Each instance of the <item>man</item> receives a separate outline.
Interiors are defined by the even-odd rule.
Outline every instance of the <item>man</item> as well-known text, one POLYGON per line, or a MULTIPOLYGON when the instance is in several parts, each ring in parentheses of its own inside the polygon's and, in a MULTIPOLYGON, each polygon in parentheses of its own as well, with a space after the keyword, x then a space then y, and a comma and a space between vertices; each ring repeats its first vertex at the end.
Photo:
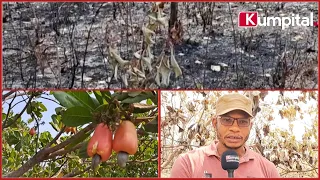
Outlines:
POLYGON ((259 154, 249 149, 245 144, 248 139, 253 122, 252 121, 253 116, 252 111, 253 104, 251 100, 245 96, 237 93, 228 94, 221 97, 217 100, 216 107, 216 116, 213 118, 212 123, 215 130, 218 141, 212 143, 211 145, 202 147, 192 151, 179 155, 174 164, 171 171, 171 178, 200 178, 204 177, 221 178, 227 178, 228 174, 227 171, 223 170, 221 166, 220 157, 226 150, 230 149, 235 150, 239 157, 239 167, 234 172, 234 178, 280 178, 279 174, 274 164, 259 154))

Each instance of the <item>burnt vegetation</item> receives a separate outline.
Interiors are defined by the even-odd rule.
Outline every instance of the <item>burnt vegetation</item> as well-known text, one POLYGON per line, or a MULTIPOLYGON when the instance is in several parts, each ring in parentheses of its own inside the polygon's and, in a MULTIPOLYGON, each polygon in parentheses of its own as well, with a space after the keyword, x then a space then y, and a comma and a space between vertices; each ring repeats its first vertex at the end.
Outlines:
POLYGON ((260 16, 289 16, 293 13, 308 17, 313 12, 314 23, 318 21, 318 8, 317 3, 255 3, 251 2, 241 3, 147 3, 87 3, 60 2, 56 3, 3 3, 3 88, 140 88, 145 89, 152 88, 178 88, 193 89, 197 88, 234 89, 246 89, 259 88, 276 89, 280 88, 295 89, 316 89, 318 85, 318 27, 289 27, 283 30, 279 27, 238 28, 238 13, 242 11, 258 11, 260 16))

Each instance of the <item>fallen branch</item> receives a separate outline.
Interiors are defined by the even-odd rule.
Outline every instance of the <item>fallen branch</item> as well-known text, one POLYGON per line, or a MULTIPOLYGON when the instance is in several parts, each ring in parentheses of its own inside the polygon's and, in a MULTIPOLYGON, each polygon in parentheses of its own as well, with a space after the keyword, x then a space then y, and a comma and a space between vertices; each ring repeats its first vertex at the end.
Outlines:
POLYGON ((317 168, 312 168, 314 169, 306 170, 296 170, 291 171, 289 170, 285 170, 287 171, 283 173, 279 176, 281 176, 291 173, 299 173, 306 172, 315 171, 319 169, 317 168))

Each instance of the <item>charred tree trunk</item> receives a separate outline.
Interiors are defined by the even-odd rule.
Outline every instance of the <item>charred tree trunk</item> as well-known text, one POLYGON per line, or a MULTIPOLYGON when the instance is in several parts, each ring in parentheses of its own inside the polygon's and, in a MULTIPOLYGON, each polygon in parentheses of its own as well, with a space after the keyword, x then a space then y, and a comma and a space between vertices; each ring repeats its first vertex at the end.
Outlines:
POLYGON ((115 1, 113 4, 113 20, 116 20, 116 15, 117 9, 115 1))
POLYGON ((178 12, 178 3, 176 2, 171 2, 171 7, 170 5, 171 9, 170 13, 169 28, 169 33, 170 31, 170 30, 174 25, 177 20, 178 12))

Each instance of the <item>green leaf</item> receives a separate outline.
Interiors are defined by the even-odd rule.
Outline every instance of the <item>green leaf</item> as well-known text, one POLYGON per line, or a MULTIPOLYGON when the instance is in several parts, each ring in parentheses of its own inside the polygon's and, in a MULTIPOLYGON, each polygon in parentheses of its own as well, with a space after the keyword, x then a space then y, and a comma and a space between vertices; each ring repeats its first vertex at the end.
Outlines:
POLYGON ((57 124, 52 123, 54 122, 49 122, 49 123, 55 131, 60 132, 60 129, 57 124))
POLYGON ((134 106, 134 110, 133 113, 144 113, 154 109, 158 107, 154 105, 150 105, 139 103, 134 103, 133 106, 134 106))
POLYGON ((39 111, 35 111, 34 113, 37 117, 41 119, 43 116, 39 111))
POLYGON ((63 110, 63 107, 59 107, 55 108, 55 111, 57 115, 60 115, 62 110, 63 110))
POLYGON ((158 92, 155 92, 155 96, 152 92, 148 92, 152 94, 152 97, 150 98, 152 102, 156 105, 158 105, 158 92))
POLYGON ((72 91, 67 93, 71 95, 74 97, 86 107, 90 109, 90 110, 94 110, 96 107, 96 106, 92 99, 88 93, 84 91, 72 91))
POLYGON ((79 106, 75 107, 72 107, 67 109, 65 113, 63 114, 62 118, 62 122, 67 126, 71 127, 75 127, 86 124, 87 123, 92 122, 92 116, 91 112, 87 109, 83 107, 79 106))
POLYGON ((133 97, 135 97, 142 93, 142 91, 130 91, 129 93, 128 91, 128 96, 133 97))
POLYGON ((29 118, 27 121, 28 124, 32 123, 34 120, 35 119, 29 118))
POLYGON ((41 133, 40 136, 39 141, 40 139, 40 141, 43 145, 44 146, 47 144, 53 139, 50 132, 46 131, 45 131, 41 133))
POLYGON ((92 97, 91 98, 94 103, 96 108, 97 107, 101 105, 100 104, 98 100, 96 98, 92 97))
POLYGON ((33 107, 36 107, 37 103, 36 101, 32 101, 31 104, 33 107))
POLYGON ((67 108, 69 108, 77 106, 82 106, 84 105, 80 102, 74 97, 66 92, 62 91, 55 91, 52 93, 55 98, 59 101, 61 105, 67 108))
POLYGON ((42 111, 47 111, 47 109, 43 104, 42 102, 37 103, 39 104, 39 107, 41 107, 42 111))
POLYGON ((108 103, 112 103, 111 102, 112 97, 110 91, 100 91, 102 95, 102 96, 108 103))
POLYGON ((108 109, 109 105, 110 104, 103 104, 101 105, 97 108, 93 111, 95 112, 104 112, 108 109))
POLYGON ((57 117, 58 116, 54 114, 51 116, 52 120, 52 121, 54 124, 58 124, 57 117))
POLYGON ((8 160, 6 158, 2 158, 2 165, 3 167, 7 167, 8 165, 8 160))
POLYGON ((156 116, 154 120, 151 121, 145 125, 145 131, 149 132, 158 133, 158 116, 156 116))
POLYGON ((22 144, 20 140, 15 146, 16 147, 14 147, 16 151, 20 151, 22 147, 22 144))
POLYGON ((72 142, 67 146, 64 148, 67 150, 71 149, 73 147, 78 144, 82 142, 86 139, 91 135, 92 131, 87 132, 86 134, 84 134, 80 137, 74 141, 72 142))
POLYGON ((27 114, 31 114, 32 110, 32 109, 30 102, 27 106, 27 112, 26 110, 27 114))
MULTIPOLYGON (((15 161, 13 155, 11 153, 10 156, 8 159, 10 163, 8 164, 14 164, 15 161)), ((12 165, 11 166, 13 169, 12 165)))
POLYGON ((112 95, 113 100, 115 98, 120 101, 121 101, 129 97, 128 93, 126 92, 116 92, 113 94, 112 95))
POLYGON ((100 91, 93 91, 94 94, 96 98, 96 100, 99 100, 97 101, 101 104, 100 105, 104 104, 104 98, 103 100, 102 95, 100 91))
POLYGON ((85 141, 82 147, 77 151, 76 152, 77 155, 81 158, 88 158, 89 157, 87 153, 87 147, 89 140, 85 141))
MULTIPOLYGON (((21 116, 14 122, 16 123, 14 123, 9 127, 12 128, 18 128, 19 123, 20 125, 21 120, 21 116)), ((13 119, 17 118, 19 114, 17 114, 12 117, 8 117, 8 120, 7 124, 11 124, 13 121, 13 119)))
POLYGON ((147 92, 142 92, 142 93, 134 97, 129 97, 125 99, 122 101, 121 102, 122 104, 126 103, 130 104, 132 103, 136 103, 140 102, 149 98, 152 98, 154 95, 150 92, 151 93, 147 92))
POLYGON ((7 116, 7 114, 3 113, 2 114, 2 120, 5 120, 7 116))
POLYGON ((10 133, 9 138, 8 137, 7 142, 10 146, 18 143, 20 139, 20 136, 19 136, 17 131, 13 131, 13 133, 10 133))
POLYGON ((81 158, 89 158, 88 154, 86 153, 88 152, 82 152, 80 151, 76 154, 81 158))
POLYGON ((147 99, 146 104, 150 105, 154 104, 153 103, 151 99, 147 99))
POLYGON ((105 91, 107 90, 103 91, 100 91, 103 95, 110 98, 111 100, 111 95, 110 91, 105 91))
POLYGON ((15 130, 14 133, 13 133, 16 138, 20 139, 21 137, 21 131, 19 130, 15 130))

